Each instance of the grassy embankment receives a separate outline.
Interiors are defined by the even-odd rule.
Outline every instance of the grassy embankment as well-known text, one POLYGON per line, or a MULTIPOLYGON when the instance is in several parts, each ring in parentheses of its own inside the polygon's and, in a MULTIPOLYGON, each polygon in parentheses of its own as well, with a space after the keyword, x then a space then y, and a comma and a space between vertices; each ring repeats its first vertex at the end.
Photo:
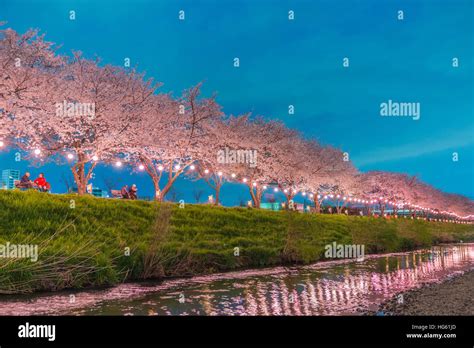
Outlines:
POLYGON ((0 294, 83 287, 112 285, 123 281, 178 276, 185 276, 229 270, 287 264, 310 263, 323 259, 325 245, 334 242, 348 244, 365 244, 365 253, 379 253, 400 251, 429 246, 441 242, 474 241, 474 226, 406 219, 390 220, 352 216, 303 214, 295 212, 276 212, 242 208, 228 208, 187 204, 181 209, 178 204, 159 204, 142 201, 126 201, 69 195, 52 195, 36 192, 0 191, 0 244, 38 244, 39 256, 37 263, 27 259, 0 258, 0 294))

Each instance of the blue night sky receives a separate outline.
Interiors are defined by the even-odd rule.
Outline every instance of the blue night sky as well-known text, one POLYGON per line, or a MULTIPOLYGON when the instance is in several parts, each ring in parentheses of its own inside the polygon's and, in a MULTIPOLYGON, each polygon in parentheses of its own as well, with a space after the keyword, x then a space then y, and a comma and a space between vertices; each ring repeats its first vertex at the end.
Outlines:
MULTIPOLYGON (((344 1, 326 0, 291 1, 247 0, 88 1, 36 1, 28 0, 14 1, 0 0, 0 19, 8 22, 7 26, 21 32, 31 28, 40 28, 48 40, 62 45, 60 52, 67 53, 74 49, 84 52, 86 56, 100 56, 105 63, 122 65, 126 56, 142 71, 164 83, 162 90, 180 94, 182 90, 204 80, 204 94, 218 93, 218 101, 227 113, 242 113, 247 111, 283 120, 288 126, 300 129, 304 134, 347 151, 355 165, 362 171, 378 169, 412 174, 442 190, 474 197, 473 38, 473 0, 344 1), (380 117, 380 103, 390 100, 405 102, 420 102, 421 116, 417 122, 408 117, 380 117), (178 10, 185 10, 186 21, 178 20, 178 10), (345 57, 350 58, 350 68, 344 68, 341 61, 345 57), (69 21, 69 10, 76 10, 76 21, 69 21), (288 10, 295 10, 295 21, 288 21, 288 10), (404 21, 397 20, 397 10, 404 10, 404 21), (240 68, 233 68, 233 57, 240 58, 240 68), (459 58, 459 67, 452 68, 452 57, 459 58), (295 105, 295 115, 288 115, 289 104, 295 105), (452 161, 453 151, 459 154, 459 162, 452 161)), ((152 195, 152 186, 145 173, 131 175, 129 170, 102 167, 96 171, 95 186, 103 186, 102 177, 120 177, 116 185, 137 183, 143 195, 152 195)), ((68 168, 48 165, 43 168, 53 185, 53 192, 65 191, 59 180, 61 171, 68 174, 68 168)), ((241 198, 248 200, 247 192, 228 184, 222 191, 225 204, 237 204, 241 198)), ((14 163, 13 153, 4 153, 0 157, 0 169, 11 168, 26 169, 27 163, 14 163)), ((190 187, 197 184, 182 179, 177 186, 179 197, 192 202, 190 187)), ((34 177, 40 169, 32 168, 34 177)), ((212 194, 203 182, 202 187, 212 194)))

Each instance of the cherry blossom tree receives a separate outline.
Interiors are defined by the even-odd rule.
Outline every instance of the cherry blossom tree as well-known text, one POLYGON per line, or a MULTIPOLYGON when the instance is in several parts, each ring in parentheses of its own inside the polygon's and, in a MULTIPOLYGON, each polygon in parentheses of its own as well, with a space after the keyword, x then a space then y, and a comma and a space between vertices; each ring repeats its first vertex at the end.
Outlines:
POLYGON ((332 199, 335 198, 336 210, 339 214, 347 203, 344 197, 348 198, 352 193, 354 186, 353 181, 357 171, 351 162, 346 160, 342 151, 338 149, 328 146, 324 146, 313 140, 307 140, 303 144, 299 151, 299 156, 300 162, 303 166, 301 178, 300 186, 303 191, 312 193, 312 197, 315 207, 314 212, 320 213, 323 200, 327 196, 332 199))
POLYGON ((441 203, 438 207, 438 211, 443 211, 454 212, 461 216, 466 216, 471 215, 471 220, 474 219, 473 213, 474 211, 474 202, 467 197, 457 194, 443 193, 443 199, 441 203))
POLYGON ((283 124, 279 124, 274 131, 274 140, 267 144, 267 150, 269 155, 268 174, 271 178, 269 183, 275 185, 284 195, 286 199, 287 208, 300 188, 304 183, 305 178, 303 174, 305 163, 301 156, 304 142, 300 135, 297 131, 286 128, 283 124))
POLYGON ((99 61, 86 59, 76 51, 61 69, 51 74, 48 84, 48 96, 42 99, 41 108, 15 114, 17 145, 29 154, 33 153, 34 158, 42 160, 54 160, 61 164, 67 161, 70 165, 79 194, 84 194, 93 171, 99 160, 106 161, 113 157, 119 147, 128 140, 126 136, 142 110, 142 103, 153 93, 152 82, 143 80, 142 75, 111 66, 99 67, 99 61))
POLYGON ((209 141, 213 140, 212 135, 213 123, 217 122, 222 116, 219 105, 215 102, 215 97, 207 98, 199 98, 201 84, 186 91, 179 100, 174 100, 168 95, 160 95, 155 97, 150 110, 142 115, 135 125, 135 135, 130 137, 126 147, 122 147, 120 151, 126 154, 132 163, 141 164, 152 179, 155 190, 155 200, 162 201, 177 179, 192 165, 199 160, 209 141), (166 184, 161 184, 162 178, 166 176, 166 184))
MULTIPOLYGON (((37 30, 30 30, 22 35, 11 29, 0 30, 0 141, 13 140, 18 122, 14 121, 19 114, 41 110, 44 99, 49 97, 51 72, 56 71, 63 63, 63 59, 55 54, 53 44, 44 40, 44 36, 39 34, 37 30)), ((29 126, 27 125, 20 125, 20 128, 29 126)))
POLYGON ((416 177, 398 173, 378 171, 372 171, 359 175, 356 179, 358 186, 357 193, 370 200, 373 204, 378 205, 381 212, 383 215, 388 205, 391 205, 394 213, 397 213, 399 208, 409 209, 410 213, 412 209, 419 210, 416 206, 427 206, 434 207, 438 206, 442 199, 441 193, 433 191, 432 187, 421 182, 416 177))
POLYGON ((227 148, 233 144, 232 140, 235 136, 234 130, 230 125, 229 119, 233 119, 232 115, 230 118, 225 119, 224 117, 216 119, 207 125, 206 144, 202 146, 199 154, 199 158, 193 165, 193 170, 188 172, 191 177, 195 180, 202 180, 214 191, 213 204, 220 205, 220 192, 223 185, 228 181, 233 179, 229 170, 229 165, 225 160, 225 152, 227 148))
POLYGON ((232 179, 241 183, 247 186, 251 197, 253 206, 259 208, 262 200, 262 196, 266 186, 275 183, 275 174, 278 163, 276 159, 278 154, 282 152, 278 148, 285 145, 289 134, 294 134, 284 124, 278 121, 267 121, 261 117, 252 118, 250 114, 246 114, 238 117, 231 117, 227 122, 226 140, 225 145, 229 147, 240 160, 238 163, 228 163, 227 165, 231 173, 232 179))

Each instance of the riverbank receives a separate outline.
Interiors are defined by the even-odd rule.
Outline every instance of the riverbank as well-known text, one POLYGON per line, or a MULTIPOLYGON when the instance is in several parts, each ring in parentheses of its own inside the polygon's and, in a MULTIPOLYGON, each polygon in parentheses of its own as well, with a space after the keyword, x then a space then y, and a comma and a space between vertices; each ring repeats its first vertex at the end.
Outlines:
POLYGON ((474 240, 474 225, 466 225, 406 219, 380 219, 356 216, 304 214, 296 212, 277 212, 246 208, 230 208, 188 204, 160 204, 142 201, 128 201, 69 195, 53 195, 35 192, 0 191, 0 244, 37 245, 39 254, 36 263, 30 259, 0 258, 0 293, 11 294, 38 291, 51 291, 73 288, 108 286, 131 280, 158 279, 168 277, 183 277, 242 269, 294 264, 308 264, 324 259, 325 246, 332 243, 365 245, 365 254, 396 252, 428 247, 434 244, 474 240))
POLYGON ((451 277, 441 283, 435 283, 423 285, 422 287, 399 294, 381 305, 378 312, 382 312, 386 315, 405 315, 409 316, 420 315, 434 316, 445 315, 461 315, 470 316, 474 315, 474 269, 462 274, 451 277))

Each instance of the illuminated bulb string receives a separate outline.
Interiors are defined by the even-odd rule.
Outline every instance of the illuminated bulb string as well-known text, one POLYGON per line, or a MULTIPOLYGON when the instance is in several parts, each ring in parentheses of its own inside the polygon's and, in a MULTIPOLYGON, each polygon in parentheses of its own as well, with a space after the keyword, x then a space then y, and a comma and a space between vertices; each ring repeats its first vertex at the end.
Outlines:
MULTIPOLYGON (((429 212, 429 213, 447 215, 464 220, 474 218, 474 214, 462 216, 453 212, 443 211, 438 211, 435 209, 412 204, 409 202, 403 202, 399 203, 387 200, 379 196, 379 200, 375 199, 370 200, 354 197, 349 197, 331 194, 322 196, 317 194, 318 201, 322 197, 324 200, 336 198, 338 200, 342 199, 344 201, 366 204, 387 204, 401 208, 406 207, 429 212)), ((294 194, 301 193, 304 197, 308 192, 297 189, 292 189, 294 194)), ((227 176, 221 170, 217 172, 218 177, 227 176)), ((37 155, 41 154, 41 149, 35 149, 33 154, 37 155)), ((98 156, 94 155, 91 159, 95 162, 99 160, 98 156)), ((118 167, 122 167, 122 162, 118 161, 114 164, 118 167)), ((67 159, 72 159, 75 157, 71 154, 67 154, 67 159)), ((181 166, 178 164, 174 166, 175 170, 181 169, 181 166)), ((234 179, 238 176, 234 173, 231 173, 230 177, 234 179)), ((165 168, 161 165, 159 165, 157 170, 161 171, 165 168)), ((253 181, 252 186, 257 188, 258 182, 253 181)), ((204 171, 205 175, 210 173, 210 169, 205 169, 204 171)), ((247 183, 248 179, 244 177, 242 180, 243 183, 247 183)), ((144 170, 144 165, 139 165, 139 170, 144 170)), ((196 167, 192 165, 188 168, 193 171, 196 167)), ((0 141, 0 148, 5 145, 3 141, 0 141)), ((262 189, 265 190, 269 187, 263 184, 262 189)), ((314 193, 309 193, 310 198, 314 198, 314 193)), ((274 187, 274 192, 279 192, 278 188, 274 187)), ((283 192, 288 194, 288 189, 284 189, 283 192)), ((437 219, 443 221, 445 219, 437 219)))

